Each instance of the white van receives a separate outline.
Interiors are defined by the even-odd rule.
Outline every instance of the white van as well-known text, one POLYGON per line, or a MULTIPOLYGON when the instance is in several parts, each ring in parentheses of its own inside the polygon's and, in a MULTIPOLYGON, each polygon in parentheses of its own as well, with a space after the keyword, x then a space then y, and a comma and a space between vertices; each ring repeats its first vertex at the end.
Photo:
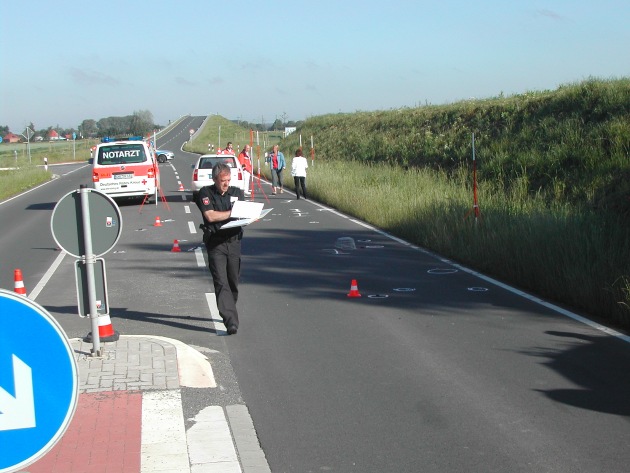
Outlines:
POLYGON ((101 143, 97 146, 93 156, 93 170, 92 179, 94 188, 105 193, 114 198, 119 197, 140 197, 148 199, 155 194, 156 198, 160 183, 159 169, 153 148, 143 141, 125 140, 101 143))

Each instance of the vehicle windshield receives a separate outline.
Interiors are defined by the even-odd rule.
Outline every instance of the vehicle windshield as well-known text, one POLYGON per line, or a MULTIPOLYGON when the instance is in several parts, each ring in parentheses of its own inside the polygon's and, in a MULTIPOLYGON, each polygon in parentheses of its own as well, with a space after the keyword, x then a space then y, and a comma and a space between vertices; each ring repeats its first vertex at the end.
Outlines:
POLYGON ((114 165, 125 164, 142 163, 147 160, 143 145, 138 143, 132 143, 128 144, 120 144, 109 146, 104 146, 100 147, 97 159, 97 163, 101 165, 114 165))
POLYGON ((234 158, 230 157, 231 158, 221 157, 209 157, 205 158, 201 158, 199 165, 199 169, 212 169, 215 165, 219 163, 223 163, 227 165, 231 168, 235 168, 236 166, 234 158))

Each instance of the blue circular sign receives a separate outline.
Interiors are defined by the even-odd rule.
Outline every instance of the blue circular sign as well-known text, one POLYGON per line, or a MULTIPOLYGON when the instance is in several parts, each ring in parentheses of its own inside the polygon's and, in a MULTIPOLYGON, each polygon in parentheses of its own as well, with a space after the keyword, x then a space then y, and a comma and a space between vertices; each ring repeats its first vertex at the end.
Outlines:
POLYGON ((51 449, 65 432, 76 409, 78 398, 78 370, 71 345, 61 327, 49 313, 35 302, 9 291, 0 289, 0 376, 0 453, 0 473, 16 471, 35 461, 51 449))

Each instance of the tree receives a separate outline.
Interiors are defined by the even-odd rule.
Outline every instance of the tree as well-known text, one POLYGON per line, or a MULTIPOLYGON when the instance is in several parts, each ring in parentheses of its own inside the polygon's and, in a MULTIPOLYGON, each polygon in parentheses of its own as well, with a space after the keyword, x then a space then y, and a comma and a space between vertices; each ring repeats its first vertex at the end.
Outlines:
POLYGON ((270 130, 274 131, 275 130, 279 130, 283 129, 283 123, 280 119, 276 119, 273 123, 269 129, 270 130))
POLYGON ((10 130, 9 126, 0 126, 0 135, 3 137, 9 133, 10 131, 10 130))
POLYGON ((84 119, 79 127, 80 132, 83 137, 92 137, 96 136, 98 131, 97 122, 92 119, 84 119))
POLYGON ((131 118, 131 126, 130 132, 134 135, 143 136, 153 131, 154 125, 153 121, 153 117, 150 111, 146 110, 142 110, 140 111, 135 111, 131 118))

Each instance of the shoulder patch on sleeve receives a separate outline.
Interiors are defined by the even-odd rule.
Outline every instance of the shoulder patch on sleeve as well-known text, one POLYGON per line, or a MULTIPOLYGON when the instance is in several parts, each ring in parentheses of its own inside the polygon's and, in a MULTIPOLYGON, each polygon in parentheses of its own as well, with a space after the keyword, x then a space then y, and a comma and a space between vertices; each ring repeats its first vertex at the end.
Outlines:
POLYGON ((210 204, 210 199, 208 197, 204 197, 202 200, 203 205, 207 205, 206 206, 210 204))

